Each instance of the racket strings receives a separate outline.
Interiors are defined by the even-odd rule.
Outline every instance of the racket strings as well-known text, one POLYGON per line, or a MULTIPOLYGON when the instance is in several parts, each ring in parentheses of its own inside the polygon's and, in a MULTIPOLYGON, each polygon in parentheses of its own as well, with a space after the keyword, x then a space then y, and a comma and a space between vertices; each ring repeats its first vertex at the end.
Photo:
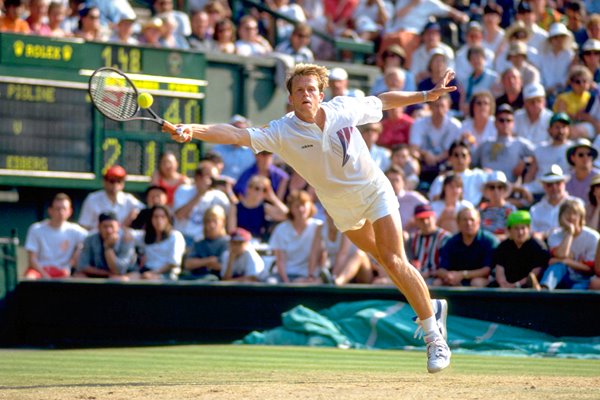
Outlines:
POLYGON ((106 116, 112 119, 119 120, 125 120, 134 116, 138 110, 137 97, 137 91, 131 82, 122 75, 114 71, 104 70, 97 73, 93 76, 90 82, 90 92, 92 100, 98 109, 106 116))

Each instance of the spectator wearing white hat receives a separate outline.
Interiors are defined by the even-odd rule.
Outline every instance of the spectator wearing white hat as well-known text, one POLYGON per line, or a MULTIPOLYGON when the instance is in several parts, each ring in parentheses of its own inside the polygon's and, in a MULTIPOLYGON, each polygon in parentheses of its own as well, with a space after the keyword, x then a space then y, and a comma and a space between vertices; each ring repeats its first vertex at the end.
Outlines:
POLYGON ((593 39, 589 39, 582 45, 582 51, 580 55, 581 60, 584 65, 592 72, 593 76, 593 82, 597 85, 600 81, 600 40, 593 39))
POLYGON ((349 83, 348 78, 348 74, 346 70, 342 68, 337 67, 331 69, 329 75, 329 82, 330 96, 325 100, 327 101, 335 97, 340 96, 345 96, 361 98, 365 96, 364 92, 359 89, 351 89, 348 87, 349 83))
POLYGON ((574 199, 583 205, 583 201, 569 194, 566 189, 566 183, 568 176, 564 175, 561 167, 555 164, 550 167, 543 175, 540 179, 545 193, 541 200, 533 205, 530 210, 531 218, 531 226, 535 236, 539 238, 547 238, 552 230, 559 227, 559 221, 558 217, 561 204, 568 199, 574 199))
POLYGON ((588 139, 579 138, 571 145, 566 152, 566 156, 568 163, 572 166, 571 170, 570 179, 566 186, 567 191, 572 195, 581 199, 587 204, 589 204, 589 189, 592 178, 595 175, 600 174, 600 169, 594 167, 592 162, 598 158, 598 151, 592 147, 591 143, 588 139))
POLYGON ((548 33, 548 38, 539 55, 539 67, 543 84, 546 89, 548 95, 555 96, 565 88, 565 84, 564 77, 568 76, 570 67, 575 55, 573 48, 573 37, 571 33, 563 23, 555 23, 550 26, 548 33))
POLYGON ((559 166, 564 170, 568 170, 570 166, 565 155, 572 143, 570 139, 570 127, 571 121, 567 114, 563 113, 556 113, 551 117, 547 131, 549 135, 550 139, 543 142, 535 148, 534 155, 538 163, 538 172, 535 180, 526 184, 525 187, 534 195, 542 195, 544 191, 539 179, 541 179, 544 173, 548 171, 554 163, 559 166))
POLYGON ((524 107, 516 111, 514 116, 515 120, 515 135, 526 139, 534 143, 539 144, 550 139, 548 135, 548 128, 550 124, 550 120, 553 114, 546 106, 546 93, 544 88, 540 83, 535 83, 524 86, 523 93, 524 107))
POLYGON ((479 207, 482 229, 492 233, 501 240, 505 239, 507 234, 506 226, 508 217, 512 212, 516 211, 516 207, 507 201, 510 191, 510 186, 505 174, 501 171, 493 171, 488 174, 487 179, 482 189, 484 196, 487 201, 482 202, 479 207))

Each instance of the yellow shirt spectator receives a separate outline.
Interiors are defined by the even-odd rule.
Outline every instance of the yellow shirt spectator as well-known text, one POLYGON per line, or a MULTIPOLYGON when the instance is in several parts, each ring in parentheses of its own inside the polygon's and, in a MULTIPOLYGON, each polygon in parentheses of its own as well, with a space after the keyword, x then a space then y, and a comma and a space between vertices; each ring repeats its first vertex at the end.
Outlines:
POLYGON ((553 109, 554 112, 565 112, 572 117, 581 111, 585 109, 591 97, 590 91, 585 91, 579 95, 571 91, 565 92, 558 95, 554 104, 553 109))

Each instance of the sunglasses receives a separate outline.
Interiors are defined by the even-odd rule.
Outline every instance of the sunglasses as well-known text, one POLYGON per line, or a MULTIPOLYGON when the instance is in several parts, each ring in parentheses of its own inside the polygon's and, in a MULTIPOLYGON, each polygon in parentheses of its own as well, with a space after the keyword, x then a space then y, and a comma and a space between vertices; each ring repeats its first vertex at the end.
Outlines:
POLYGON ((507 123, 515 121, 511 118, 499 118, 496 120, 500 123, 507 123))
POLYGON ((112 184, 116 184, 119 183, 119 184, 124 182, 124 180, 114 179, 107 179, 106 181, 112 184))
POLYGON ((467 153, 453 153, 452 156, 453 157, 466 159, 467 158, 469 154, 467 153))
POLYGON ((587 152, 583 153, 575 153, 576 157, 582 158, 587 157, 591 157, 594 155, 590 152, 587 152))
POLYGON ((491 185, 486 185, 486 188, 492 190, 502 190, 506 188, 504 185, 499 185, 489 184, 491 185))
POLYGON ((582 85, 583 84, 587 83, 587 80, 581 79, 573 79, 572 78, 571 83, 576 84, 582 85))

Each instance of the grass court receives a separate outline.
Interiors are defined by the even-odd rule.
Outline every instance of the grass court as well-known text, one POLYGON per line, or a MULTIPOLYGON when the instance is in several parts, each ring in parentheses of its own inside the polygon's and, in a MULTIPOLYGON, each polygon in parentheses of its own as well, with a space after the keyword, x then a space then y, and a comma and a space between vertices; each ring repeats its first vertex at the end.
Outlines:
POLYGON ((95 400, 114 399, 132 400, 143 399, 372 399, 542 399, 600 399, 600 361, 548 358, 533 358, 454 355, 450 369, 434 375, 426 373, 424 351, 347 350, 330 348, 217 345, 182 345, 178 346, 56 350, 36 349, 0 349, 0 399, 57 399, 95 400))

